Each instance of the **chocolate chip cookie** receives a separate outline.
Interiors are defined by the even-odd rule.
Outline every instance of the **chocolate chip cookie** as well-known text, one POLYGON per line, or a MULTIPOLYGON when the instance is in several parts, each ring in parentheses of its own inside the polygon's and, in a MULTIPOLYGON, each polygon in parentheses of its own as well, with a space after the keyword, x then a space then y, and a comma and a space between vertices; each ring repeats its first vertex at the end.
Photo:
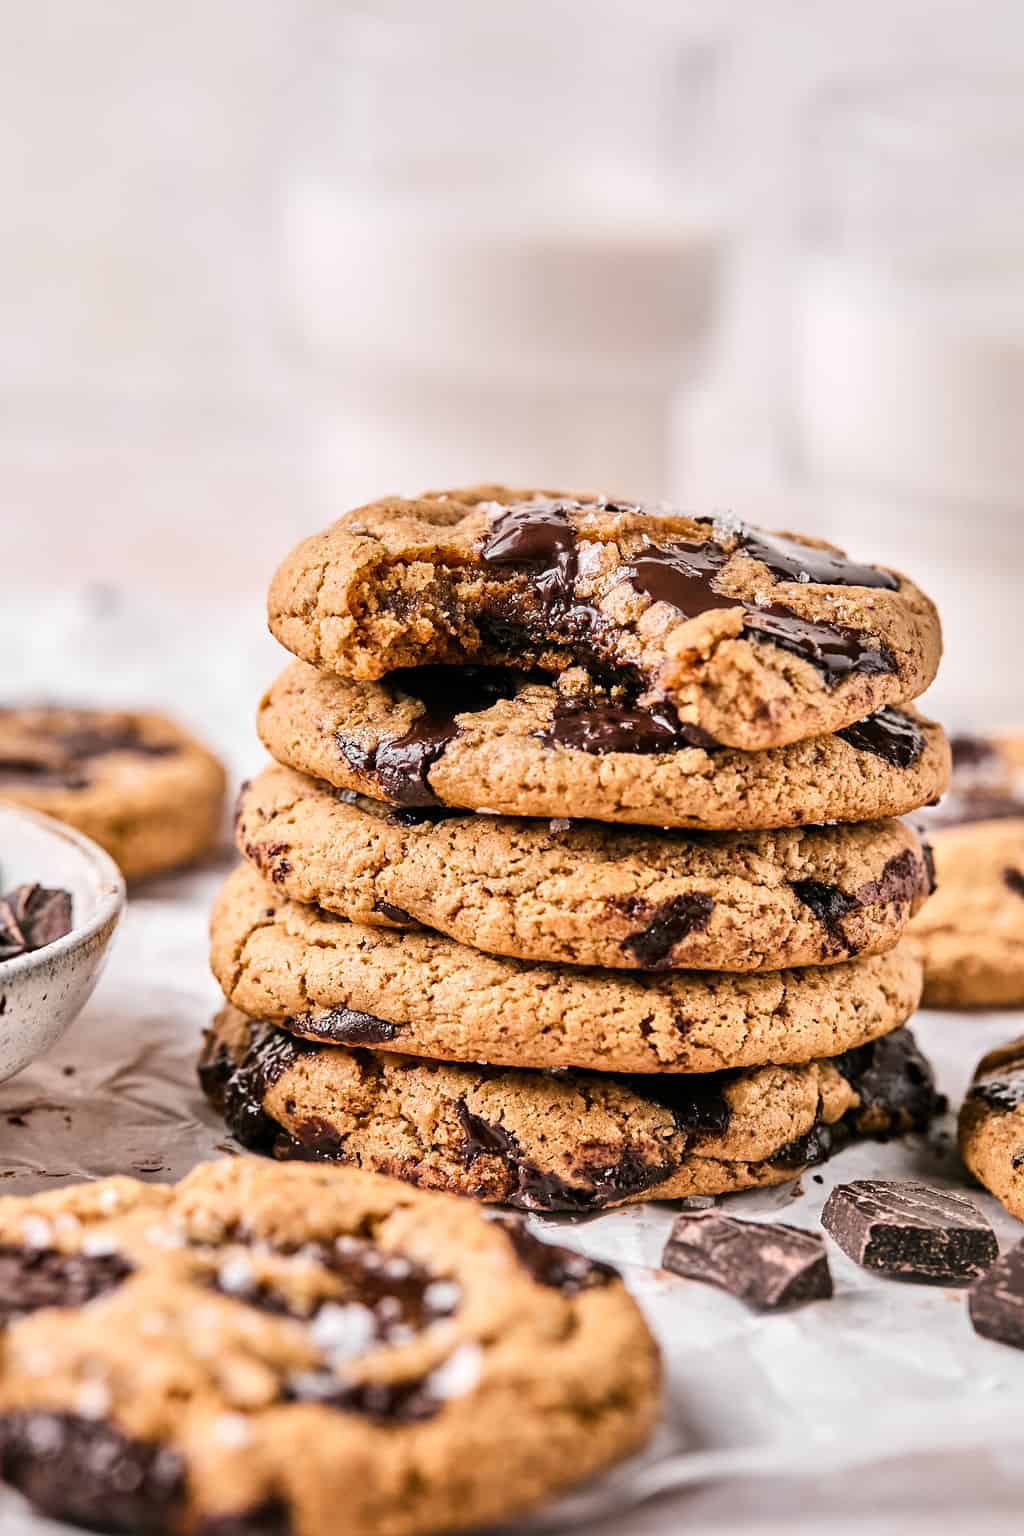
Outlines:
POLYGON ((224 806, 225 776, 221 764, 203 745, 177 725, 157 715, 137 712, 25 705, 0 708, 0 797, 52 815, 91 837, 109 852, 128 879, 139 878, 181 865, 208 851, 219 839, 224 806))
POLYGON ((663 713, 577 695, 559 688, 507 672, 460 668, 423 668, 379 682, 350 683, 295 662, 275 681, 260 705, 257 728, 268 751, 280 762, 333 784, 388 803, 420 808, 444 805, 513 816, 580 817, 609 822, 716 829, 759 829, 834 821, 853 822, 903 814, 938 798, 949 781, 949 753, 942 729, 910 711, 887 708, 837 733, 763 752, 736 751, 697 744, 663 713))
POLYGON ((583 822, 545 822, 389 807, 345 792, 276 765, 242 788, 235 822, 238 850, 286 896, 372 926, 410 927, 420 923, 484 951, 528 959, 634 970, 685 968, 751 971, 838 961, 891 948, 930 890, 930 867, 916 834, 900 821, 751 833, 654 832, 583 822))
POLYGON ((721 972, 683 972, 637 976, 613 971, 554 966, 488 955, 435 933, 369 927, 287 899, 246 865, 232 873, 215 902, 211 920, 211 964, 227 1000, 251 1016, 283 1022, 291 1032, 330 1043, 374 1045, 433 1058, 544 1068, 568 1066, 627 1072, 702 1072, 737 1066, 798 1062, 834 1055, 890 1032, 905 1022, 920 1000, 920 963, 903 948, 830 966, 740 975, 721 972))
POLYGON ((583 1213, 627 1201, 722 1193, 786 1181, 859 1135, 886 1135, 925 1128, 936 1105, 931 1069, 906 1029, 830 1060, 712 1074, 634 1077, 578 1072, 546 1073, 424 1061, 394 1053, 316 1045, 228 1008, 218 1015, 204 1045, 199 1072, 204 1089, 243 1145, 275 1155, 356 1163, 412 1182, 533 1210, 583 1213))
POLYGON ((973 1175, 1017 1218, 1024 1221, 1024 1041, 1023 1037, 987 1054, 980 1063, 960 1113, 959 1138, 961 1156, 973 1175))
POLYGON ((910 931, 925 964, 925 1004, 932 1007, 968 1008, 1024 1005, 1024 738, 1008 737, 990 740, 960 738, 953 741, 954 769, 951 791, 935 810, 923 814, 921 823, 933 845, 938 886, 934 901, 914 922, 910 931))
POLYGON ((321 1536, 342 1521, 349 1536, 401 1536, 482 1525, 529 1506, 629 1453, 646 1439, 658 1411, 659 1375, 655 1345, 638 1310, 611 1269, 536 1239, 513 1218, 487 1221, 472 1203, 417 1190, 363 1171, 237 1158, 201 1166, 177 1187, 146 1185, 121 1177, 0 1204, 0 1306, 6 1326, 0 1374, 0 1474, 48 1514, 100 1530, 188 1536, 321 1536))
POLYGON ((923 692, 934 676, 942 649, 938 618, 931 601, 905 576, 850 560, 832 546, 760 530, 738 522, 653 512, 636 504, 594 496, 482 486, 407 499, 388 499, 357 509, 293 550, 273 579, 269 596, 270 629, 290 651, 321 669, 357 680, 375 680, 398 668, 440 663, 528 666, 558 672, 575 665, 649 703, 658 703, 673 722, 717 742, 748 750, 765 749, 837 730, 888 704, 901 704, 923 692))

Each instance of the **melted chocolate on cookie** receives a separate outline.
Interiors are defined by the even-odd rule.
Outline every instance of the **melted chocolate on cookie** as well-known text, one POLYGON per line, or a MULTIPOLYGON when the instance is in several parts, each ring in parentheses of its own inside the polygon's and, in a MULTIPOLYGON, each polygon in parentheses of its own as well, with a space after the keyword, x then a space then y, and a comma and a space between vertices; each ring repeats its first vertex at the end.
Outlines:
POLYGON ((506 1232, 516 1251, 516 1255, 535 1281, 571 1297, 585 1290, 605 1285, 618 1278, 616 1271, 610 1266, 563 1247, 547 1243, 535 1237, 519 1217, 498 1217, 495 1222, 506 1232))
POLYGON ((185 1496, 185 1468, 182 1458, 167 1446, 130 1438, 113 1425, 67 1413, 28 1410, 0 1415, 0 1477, 45 1514, 91 1529, 134 1536, 136 1532, 164 1533, 179 1529, 179 1519, 185 1496))
POLYGON ((838 885, 811 879, 790 882, 791 889, 822 923, 832 943, 839 949, 855 954, 857 946, 850 943, 843 927, 843 919, 855 911, 880 902, 910 903, 919 894, 925 894, 929 889, 933 878, 928 868, 927 855, 923 867, 911 849, 889 858, 878 879, 864 883, 852 893, 846 893, 838 885))
POLYGON ((836 734, 858 750, 866 751, 899 768, 908 768, 918 761, 925 748, 926 740, 923 732, 915 720, 898 709, 887 706, 865 719, 839 730, 836 734))
POLYGON ((642 926, 622 939, 621 948, 631 953, 642 968, 648 970, 662 970, 670 967, 674 946, 691 933, 706 931, 714 906, 714 899, 705 892, 691 892, 660 902, 648 901, 638 897, 615 898, 608 904, 628 918, 640 921, 642 926))
POLYGON ((80 1307, 115 1288, 132 1273, 132 1265, 118 1254, 63 1253, 53 1248, 33 1248, 0 1243, 0 1327, 21 1316, 46 1307, 80 1307))
POLYGON ((684 750, 692 746, 712 751, 719 745, 710 734, 698 727, 681 723, 671 705, 662 703, 646 707, 600 700, 558 699, 550 725, 537 736, 545 747, 563 746, 597 755, 612 753, 657 754, 684 750))
MULTIPOLYGON (((723 531, 729 545, 712 538, 697 542, 677 540, 660 547, 650 543, 622 569, 627 581, 653 601, 670 603, 688 620, 714 609, 741 609, 745 616, 743 635, 787 649, 822 671, 831 682, 852 671, 889 674, 897 669, 893 655, 855 629, 805 620, 784 604, 756 604, 718 591, 711 583, 739 550, 764 563, 776 579, 898 589, 898 581, 887 573, 851 562, 843 556, 738 526, 723 531)), ((495 518, 479 553, 484 564, 525 566, 535 605, 534 627, 544 628, 544 636, 530 635, 531 617, 525 612, 494 615, 510 648, 524 640, 543 638, 573 644, 580 660, 615 667, 614 640, 602 611, 574 597, 579 558, 577 535, 568 514, 579 502, 538 500, 501 509, 495 518)), ((629 510, 602 502, 605 511, 629 510)))
POLYGON ((411 695, 425 706, 405 735, 393 740, 381 739, 373 749, 364 747, 340 730, 335 733, 335 742, 352 769, 372 776, 391 800, 410 807, 435 807, 441 803, 429 785, 429 772, 461 730, 457 716, 484 711, 498 700, 512 698, 516 687, 508 675, 497 669, 438 666, 393 673, 389 682, 397 694, 411 695))

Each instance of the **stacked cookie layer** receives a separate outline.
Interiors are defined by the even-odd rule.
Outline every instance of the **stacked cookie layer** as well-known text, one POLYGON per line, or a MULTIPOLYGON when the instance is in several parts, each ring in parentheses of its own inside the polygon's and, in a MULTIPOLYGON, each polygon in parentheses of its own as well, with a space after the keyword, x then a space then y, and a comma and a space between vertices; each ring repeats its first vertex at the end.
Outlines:
POLYGON ((943 732, 905 706, 932 680, 941 648, 935 609, 911 581, 802 540, 590 498, 486 488, 364 507, 299 547, 280 569, 270 592, 270 628, 297 657, 262 700, 258 729, 276 762, 242 790, 236 827, 245 863, 229 880, 212 915, 212 964, 228 1001, 203 1050, 202 1081, 239 1137, 281 1156, 337 1157, 432 1185, 537 1208, 579 1210, 630 1199, 718 1192, 786 1179, 854 1134, 885 1134, 925 1125, 933 1107, 930 1070, 903 1026, 920 999, 920 963, 899 938, 932 886, 928 851, 899 816, 939 796, 949 775, 943 732))

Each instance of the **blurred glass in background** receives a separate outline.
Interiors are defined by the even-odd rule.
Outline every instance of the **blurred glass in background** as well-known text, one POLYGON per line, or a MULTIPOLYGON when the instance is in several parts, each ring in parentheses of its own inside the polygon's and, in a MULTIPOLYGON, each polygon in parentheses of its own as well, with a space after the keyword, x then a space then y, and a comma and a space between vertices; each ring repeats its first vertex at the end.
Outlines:
POLYGON ((894 88, 850 87, 827 94, 810 106, 804 138, 806 153, 804 236, 796 280, 794 442, 798 481, 807 487, 819 531, 909 571, 940 605, 947 639, 946 661, 933 700, 957 726, 1017 718, 1022 696, 1014 644, 1024 563, 1024 198, 1024 108, 1020 81, 931 79, 894 88))
POLYGON ((313 381, 323 475, 341 504, 396 490, 480 480, 617 488, 651 498, 666 497, 674 484, 681 401, 702 360, 714 320, 722 256, 721 187, 712 144, 719 57, 710 7, 700 24, 662 5, 625 7, 594 0, 531 1, 515 7, 393 6, 349 14, 325 9, 316 60, 322 88, 309 91, 304 136, 287 202, 288 269, 298 326, 313 381))

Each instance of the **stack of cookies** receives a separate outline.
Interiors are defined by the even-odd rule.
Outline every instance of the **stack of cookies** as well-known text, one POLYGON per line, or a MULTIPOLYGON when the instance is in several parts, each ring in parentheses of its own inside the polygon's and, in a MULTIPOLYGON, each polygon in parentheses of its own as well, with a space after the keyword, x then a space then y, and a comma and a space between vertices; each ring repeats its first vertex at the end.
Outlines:
POLYGON ((787 1180, 855 1135, 888 1135, 925 1126, 935 1106, 931 1071, 903 1026, 921 998, 921 962, 900 937, 932 887, 929 851, 902 816, 943 793, 950 761, 942 730, 907 706, 933 679, 942 645, 935 607, 911 581, 809 540, 587 496, 486 486, 364 506, 295 549, 270 587, 270 629, 296 657, 261 702, 258 731, 276 762, 243 788, 236 825, 243 865, 229 878, 212 915, 212 965, 227 1000, 203 1047, 201 1081, 242 1143, 280 1156, 334 1159, 531 1210, 585 1211, 628 1200, 707 1195, 787 1180))

